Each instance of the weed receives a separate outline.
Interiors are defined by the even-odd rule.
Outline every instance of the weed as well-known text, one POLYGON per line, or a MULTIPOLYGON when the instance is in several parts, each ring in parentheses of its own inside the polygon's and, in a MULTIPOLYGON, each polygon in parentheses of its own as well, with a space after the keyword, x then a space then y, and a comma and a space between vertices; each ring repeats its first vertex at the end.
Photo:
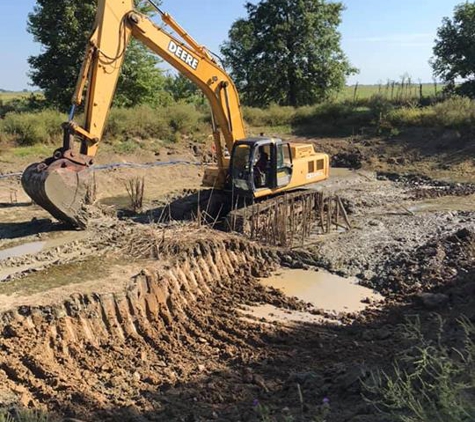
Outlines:
POLYGON ((364 387, 370 397, 365 398, 380 411, 390 417, 395 421, 404 422, 470 422, 475 420, 474 390, 475 386, 475 344, 473 340, 475 333, 475 327, 467 320, 463 319, 459 322, 464 334, 464 347, 458 349, 444 345, 442 339, 443 325, 441 321, 438 337, 434 340, 428 340, 421 332, 420 321, 406 326, 406 336, 415 342, 416 346, 409 349, 394 366, 391 374, 381 371, 373 373, 370 382, 364 383, 364 387))
POLYGON ((13 412, 9 412, 5 410, 0 409, 0 422, 52 422, 56 420, 42 411, 25 409, 26 410, 16 410, 13 412))
POLYGON ((61 113, 51 110, 45 110, 37 113, 16 113, 12 112, 7 114, 0 124, 0 130, 11 137, 18 145, 25 146, 29 146, 42 143, 50 143, 58 141, 62 133, 61 124, 63 121, 64 117, 61 113))
POLYGON ((136 177, 126 182, 125 185, 127 192, 129 196, 131 207, 134 213, 140 211, 143 207, 144 194, 145 184, 145 178, 136 177))

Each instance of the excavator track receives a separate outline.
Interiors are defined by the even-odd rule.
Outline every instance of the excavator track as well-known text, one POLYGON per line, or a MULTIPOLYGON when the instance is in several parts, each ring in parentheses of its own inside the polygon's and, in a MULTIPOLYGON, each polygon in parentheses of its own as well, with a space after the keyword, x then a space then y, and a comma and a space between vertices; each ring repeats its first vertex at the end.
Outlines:
POLYGON ((63 222, 79 228, 83 228, 85 224, 82 211, 84 205, 87 201, 92 178, 92 170, 88 167, 74 163, 67 159, 63 158, 50 162, 46 161, 39 163, 35 163, 26 168, 22 175, 21 182, 24 190, 35 203, 47 211, 57 219, 63 222))
POLYGON ((239 233, 252 240, 275 246, 291 247, 304 242, 312 235, 321 235, 328 234, 335 230, 351 230, 351 224, 345 207, 340 197, 323 193, 325 192, 309 189, 304 189, 281 195, 255 203, 255 204, 234 209, 226 217, 226 226, 228 230, 239 233))

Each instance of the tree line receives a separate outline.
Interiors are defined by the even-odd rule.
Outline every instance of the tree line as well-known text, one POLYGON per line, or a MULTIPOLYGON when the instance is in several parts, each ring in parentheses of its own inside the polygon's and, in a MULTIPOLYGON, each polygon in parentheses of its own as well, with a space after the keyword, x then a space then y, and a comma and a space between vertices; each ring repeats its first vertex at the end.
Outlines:
MULTIPOLYGON (((245 3, 247 16, 234 22, 221 49, 224 64, 237 86, 244 104, 257 107, 265 107, 271 104, 295 107, 314 104, 327 100, 342 89, 348 77, 358 71, 350 62, 342 49, 340 28, 344 3, 325 0, 261 0, 257 4, 245 3)), ((38 0, 28 19, 28 30, 43 48, 40 54, 29 58, 31 82, 43 91, 47 106, 68 110, 95 15, 97 0, 38 0)), ((140 43, 133 40, 128 47, 114 102, 115 106, 130 107, 142 104, 161 105, 170 100, 203 101, 198 89, 182 75, 168 76, 159 67, 161 60, 140 43)), ((475 2, 466 2, 456 7, 453 18, 445 18, 439 28, 431 62, 435 76, 441 78, 449 91, 475 97, 475 51, 472 46, 475 40, 475 2)), ((155 11, 146 0, 136 0, 135 5, 140 12, 153 18, 155 11)))

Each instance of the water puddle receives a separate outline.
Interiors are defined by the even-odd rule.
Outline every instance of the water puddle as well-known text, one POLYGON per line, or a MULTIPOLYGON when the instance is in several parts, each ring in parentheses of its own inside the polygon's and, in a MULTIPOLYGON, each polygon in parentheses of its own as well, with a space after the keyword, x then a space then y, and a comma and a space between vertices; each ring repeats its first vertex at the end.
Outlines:
POLYGON ((447 196, 439 198, 425 200, 420 202, 415 203, 407 208, 412 212, 416 213, 419 212, 440 212, 463 211, 475 211, 475 195, 471 195, 467 196, 461 196, 459 197, 447 196))
MULTIPOLYGON (((261 279, 261 283, 266 286, 275 288, 283 292, 286 296, 294 297, 311 304, 322 313, 326 313, 336 316, 341 313, 358 313, 369 307, 368 302, 378 302, 384 299, 381 295, 368 288, 358 285, 356 279, 340 277, 324 271, 285 270, 269 278, 261 279)), ((269 305, 246 307, 247 313, 259 319, 264 318, 272 321, 316 322, 328 322, 328 318, 304 312, 298 312, 280 309, 269 305)))
POLYGON ((38 253, 42 251, 48 242, 42 241, 38 242, 33 242, 24 244, 4 250, 0 250, 0 261, 2 261, 10 258, 14 258, 21 257, 26 255, 38 253))

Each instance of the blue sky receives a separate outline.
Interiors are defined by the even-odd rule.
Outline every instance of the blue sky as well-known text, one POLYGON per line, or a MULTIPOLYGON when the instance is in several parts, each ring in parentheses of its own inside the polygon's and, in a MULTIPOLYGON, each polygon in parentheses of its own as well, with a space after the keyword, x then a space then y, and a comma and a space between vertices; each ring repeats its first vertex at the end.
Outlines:
MULTIPOLYGON (((431 81, 432 76, 429 64, 437 28, 441 23, 443 16, 451 16, 455 6, 463 0, 342 0, 347 8, 343 16, 343 23, 340 29, 343 36, 343 48, 353 65, 360 69, 360 73, 349 80, 350 84, 357 82, 364 84, 376 83, 390 79, 398 79, 407 72, 414 80, 431 81)), ((14 1, 2 0, 0 4, 0 88, 14 90, 29 88, 27 56, 40 52, 40 47, 34 43, 30 34, 26 30, 27 16, 35 4, 35 0, 20 0, 14 1)), ((170 13, 200 42, 215 51, 219 51, 219 45, 226 39, 229 28, 234 20, 245 15, 244 0, 163 0, 162 8, 170 13)))

